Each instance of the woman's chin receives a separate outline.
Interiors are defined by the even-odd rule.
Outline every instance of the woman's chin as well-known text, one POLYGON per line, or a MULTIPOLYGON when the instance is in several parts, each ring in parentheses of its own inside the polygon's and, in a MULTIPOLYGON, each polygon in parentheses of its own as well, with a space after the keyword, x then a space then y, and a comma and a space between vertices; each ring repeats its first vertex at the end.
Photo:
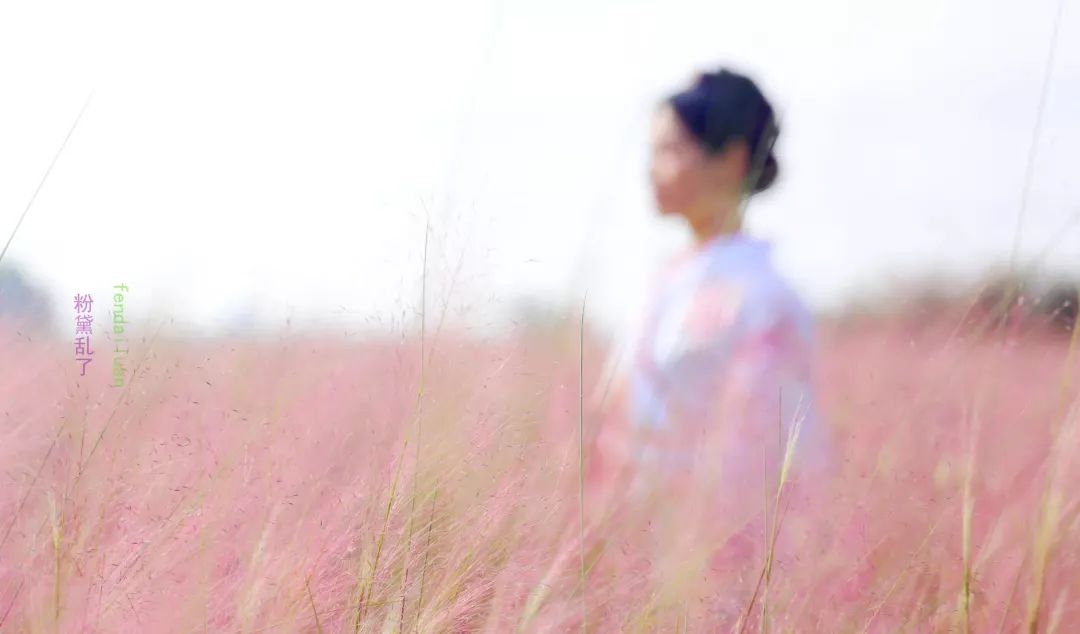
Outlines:
POLYGON ((669 208, 660 208, 659 213, 661 217, 666 218, 680 218, 685 219, 687 218, 686 214, 682 211, 678 209, 667 207, 669 208))
POLYGON ((658 214, 662 216, 667 216, 678 215, 678 213, 670 204, 666 204, 660 201, 656 201, 655 206, 658 214))

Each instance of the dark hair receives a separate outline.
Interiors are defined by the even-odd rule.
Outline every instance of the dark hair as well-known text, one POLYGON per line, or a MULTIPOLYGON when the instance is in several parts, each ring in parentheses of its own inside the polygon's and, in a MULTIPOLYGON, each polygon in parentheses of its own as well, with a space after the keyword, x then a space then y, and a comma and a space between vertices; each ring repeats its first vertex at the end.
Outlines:
POLYGON ((666 98, 662 103, 670 104, 684 125, 710 155, 716 154, 731 140, 741 138, 747 143, 750 153, 750 166, 747 185, 752 193, 764 191, 772 185, 778 174, 778 163, 772 149, 779 132, 773 108, 754 82, 745 76, 721 67, 718 71, 699 73, 693 85, 666 98))

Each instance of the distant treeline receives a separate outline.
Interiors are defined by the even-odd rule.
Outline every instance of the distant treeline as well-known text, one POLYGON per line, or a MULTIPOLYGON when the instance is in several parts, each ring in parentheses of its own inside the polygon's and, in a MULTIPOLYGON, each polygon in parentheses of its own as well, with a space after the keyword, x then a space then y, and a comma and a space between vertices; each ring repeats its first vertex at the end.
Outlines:
POLYGON ((47 293, 41 288, 31 283, 18 267, 0 264, 0 320, 10 320, 30 328, 50 329, 53 312, 52 303, 47 293))
POLYGON ((907 280, 872 299, 864 298, 849 305, 836 316, 842 321, 875 315, 892 315, 922 323, 938 319, 959 320, 957 324, 989 332, 1007 328, 1011 331, 1069 336, 1075 328, 1080 310, 1080 281, 1063 276, 1037 276, 1003 272, 993 272, 983 275, 977 283, 963 284, 934 279, 907 280))

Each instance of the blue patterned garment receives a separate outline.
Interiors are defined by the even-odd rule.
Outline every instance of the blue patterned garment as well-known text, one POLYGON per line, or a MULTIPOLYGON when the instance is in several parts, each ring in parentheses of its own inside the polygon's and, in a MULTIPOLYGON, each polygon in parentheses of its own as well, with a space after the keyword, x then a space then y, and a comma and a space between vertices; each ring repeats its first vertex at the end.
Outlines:
POLYGON ((716 237, 670 263, 656 283, 643 326, 637 336, 629 375, 632 421, 648 440, 637 444, 637 459, 644 462, 683 465, 701 458, 702 442, 666 444, 658 440, 679 433, 722 435, 721 451, 708 459, 722 459, 729 474, 755 468, 760 474, 763 451, 771 451, 776 461, 795 421, 801 419, 795 456, 799 462, 820 465, 825 459, 825 444, 816 409, 813 387, 813 319, 806 307, 773 266, 769 243, 743 234, 716 237))

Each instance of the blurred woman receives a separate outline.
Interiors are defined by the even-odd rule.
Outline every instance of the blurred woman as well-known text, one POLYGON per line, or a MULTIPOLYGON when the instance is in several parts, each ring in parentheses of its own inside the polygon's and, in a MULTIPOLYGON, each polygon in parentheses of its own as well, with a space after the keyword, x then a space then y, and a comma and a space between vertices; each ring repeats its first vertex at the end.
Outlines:
MULTIPOLYGON (((772 151, 779 131, 773 108, 751 79, 726 69, 699 74, 692 85, 658 103, 652 123, 650 177, 658 212, 685 220, 694 235, 693 245, 666 264, 657 280, 624 377, 632 435, 629 450, 637 490, 658 485, 707 485, 708 497, 701 510, 729 520, 743 516, 747 526, 762 519, 763 493, 770 498, 778 491, 782 469, 789 481, 815 476, 829 463, 827 442, 815 409, 813 319, 800 298, 774 266, 769 242, 743 232, 743 209, 749 198, 770 188, 778 175, 778 162, 772 151)), ((806 486, 788 483, 804 493, 806 486)))

